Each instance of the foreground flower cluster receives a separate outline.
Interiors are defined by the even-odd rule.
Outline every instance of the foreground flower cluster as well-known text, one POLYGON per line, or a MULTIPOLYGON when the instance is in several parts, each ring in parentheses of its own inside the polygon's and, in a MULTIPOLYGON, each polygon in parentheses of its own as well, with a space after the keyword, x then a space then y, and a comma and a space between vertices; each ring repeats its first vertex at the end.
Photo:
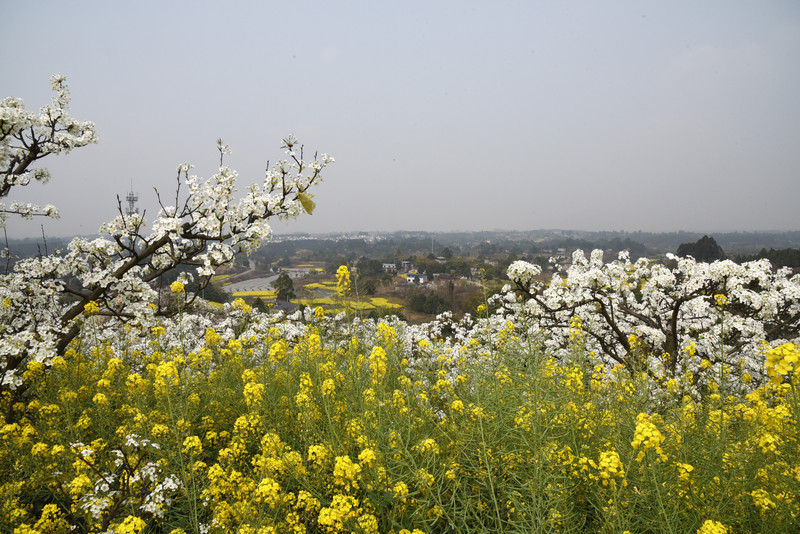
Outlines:
POLYGON ((32 387, 27 401, 4 406, 16 420, 0 428, 0 530, 7 532, 222 532, 265 533, 339 532, 415 534, 433 532, 788 532, 800 528, 800 470, 796 368, 799 347, 785 343, 757 357, 772 380, 744 394, 711 394, 699 401, 680 388, 620 365, 608 370, 592 360, 584 345, 585 332, 577 322, 572 328, 571 359, 556 359, 544 353, 509 320, 477 322, 472 329, 459 331, 446 318, 418 328, 395 322, 335 320, 316 310, 290 319, 256 314, 239 300, 228 308, 226 322, 214 328, 187 313, 152 330, 144 339, 123 330, 110 336, 101 316, 88 314, 66 354, 46 364, 31 360, 23 374, 32 387))
MULTIPOLYGON (((158 317, 170 316, 197 299, 218 267, 232 263, 237 253, 252 254, 272 233, 270 219, 289 219, 314 210, 311 188, 322 180, 322 170, 335 160, 326 154, 315 154, 311 160, 304 159, 304 148, 293 135, 283 139, 284 158, 269 166, 261 184, 253 182, 240 197, 236 191, 237 173, 223 162, 230 149, 219 139, 216 144, 220 155, 220 170, 206 181, 190 173, 191 165, 178 166, 174 205, 165 205, 157 192, 160 211, 149 226, 142 215, 125 213, 118 199, 119 216, 102 226, 97 239, 74 238, 66 250, 21 260, 0 274, 0 390, 22 398, 30 385, 22 374, 29 363, 36 362, 48 366, 55 355, 63 356, 70 342, 80 334, 80 318, 90 307, 92 314, 105 316, 117 324, 145 330, 156 325, 158 317), (181 301, 162 298, 159 287, 179 276, 181 301)), ((31 168, 38 160, 96 142, 94 124, 69 117, 69 93, 64 75, 53 76, 54 101, 37 113, 26 111, 21 99, 13 98, 0 99, 0 229, 9 213, 29 218, 35 215, 58 216, 56 208, 13 203, 7 208, 1 199, 34 180, 46 182, 50 176, 46 168, 31 168)), ((0 257, 11 259, 11 251, 2 248, 0 257)))

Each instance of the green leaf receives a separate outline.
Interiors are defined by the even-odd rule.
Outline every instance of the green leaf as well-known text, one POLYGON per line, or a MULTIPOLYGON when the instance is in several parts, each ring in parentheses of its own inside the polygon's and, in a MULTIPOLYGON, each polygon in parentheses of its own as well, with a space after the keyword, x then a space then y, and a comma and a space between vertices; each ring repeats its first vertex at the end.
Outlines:
POLYGON ((300 192, 297 196, 304 210, 310 215, 312 214, 315 208, 315 204, 312 199, 313 195, 304 192, 300 192))

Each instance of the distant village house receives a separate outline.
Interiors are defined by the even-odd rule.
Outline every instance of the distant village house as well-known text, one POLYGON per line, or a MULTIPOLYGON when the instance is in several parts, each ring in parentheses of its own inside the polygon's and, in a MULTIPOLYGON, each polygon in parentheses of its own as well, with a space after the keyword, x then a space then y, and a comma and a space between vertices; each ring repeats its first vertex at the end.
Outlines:
POLYGON ((425 273, 418 273, 410 272, 406 274, 406 278, 407 284, 425 284, 427 281, 425 273))

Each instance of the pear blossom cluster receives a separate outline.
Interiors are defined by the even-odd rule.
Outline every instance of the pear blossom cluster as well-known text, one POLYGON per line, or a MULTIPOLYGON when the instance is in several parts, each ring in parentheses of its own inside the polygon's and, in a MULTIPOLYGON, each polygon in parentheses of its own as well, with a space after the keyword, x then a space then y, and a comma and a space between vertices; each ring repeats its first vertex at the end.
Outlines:
MULTIPOLYGON (((81 121, 69 116, 70 95, 65 76, 57 74, 51 77, 51 86, 55 94, 50 104, 44 106, 37 112, 25 110, 24 102, 20 98, 8 97, 0 101, 0 198, 5 198, 13 187, 27 186, 32 180, 48 183, 51 173, 45 168, 31 168, 32 163, 49 155, 67 153, 73 149, 97 142, 94 124, 89 121, 81 121)), ((7 206, 0 201, 0 227, 4 227, 8 214, 15 214, 29 219, 36 215, 58 218, 58 209, 52 205, 40 206, 28 203, 14 202, 7 206)))
POLYGON ((671 377, 691 373, 696 379, 701 368, 720 373, 764 379, 763 357, 765 349, 800 340, 800 275, 793 275, 788 268, 773 270, 768 259, 738 264, 731 261, 699 262, 693 258, 668 255, 666 261, 658 262, 642 258, 633 263, 625 251, 616 260, 606 263, 600 250, 593 251, 588 258, 579 250, 574 253, 571 265, 556 273, 550 282, 535 280, 539 267, 518 261, 509 265, 508 274, 511 283, 499 299, 503 314, 516 317, 519 324, 526 324, 530 335, 539 340, 548 352, 567 357, 575 338, 572 326, 578 323, 582 330, 581 339, 590 353, 609 365, 620 364, 630 369, 671 377))
POLYGON ((541 273, 541 267, 524 261, 514 261, 509 266, 507 270, 507 275, 510 280, 515 283, 527 283, 536 276, 541 273))
MULTIPOLYGON (((97 451, 79 442, 70 445, 75 454, 79 475, 69 482, 70 493, 75 497, 75 513, 85 513, 88 520, 103 530, 107 529, 116 509, 122 506, 134 507, 143 515, 156 518, 162 518, 183 484, 174 473, 165 473, 162 465, 151 458, 160 452, 160 444, 134 434, 124 436, 123 447, 111 449, 109 458, 103 460, 97 451)), ((102 448, 103 442, 97 442, 102 448)))

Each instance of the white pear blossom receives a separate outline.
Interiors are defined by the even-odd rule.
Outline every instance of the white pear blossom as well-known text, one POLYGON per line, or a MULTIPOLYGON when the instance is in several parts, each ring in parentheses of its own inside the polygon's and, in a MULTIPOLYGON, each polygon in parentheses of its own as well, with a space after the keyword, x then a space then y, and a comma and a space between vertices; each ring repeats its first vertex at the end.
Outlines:
POLYGON ((541 267, 524 261, 514 261, 508 266, 507 275, 511 281, 521 285, 527 286, 533 278, 541 273, 541 267))
MULTIPOLYGON (((51 178, 46 168, 31 168, 35 162, 49 155, 67 153, 73 149, 97 142, 94 124, 88 121, 79 121, 69 116, 69 90, 64 75, 56 74, 51 77, 51 87, 56 94, 50 104, 43 107, 37 112, 26 110, 22 99, 10 97, 0 100, 0 198, 6 198, 13 187, 27 186, 33 179, 45 183, 51 178)), ((13 214, 28 218, 38 215, 58 217, 58 210, 49 204, 43 208, 33 204, 14 202, 7 206, 0 201, 0 227, 5 226, 6 215, 13 214)))
POLYGON ((716 370, 722 365, 763 379, 763 367, 759 359, 765 341, 773 346, 788 341, 800 342, 800 277, 784 269, 773 271, 768 260, 737 264, 728 260, 708 263, 667 255, 669 266, 642 258, 631 264, 628 254, 621 254, 615 262, 603 263, 602 251, 595 250, 588 261, 581 250, 573 253, 573 263, 561 274, 554 275, 549 285, 530 281, 534 266, 515 261, 509 266, 508 276, 515 286, 515 292, 526 298, 522 305, 505 298, 505 311, 521 318, 534 318, 528 334, 543 336, 548 349, 565 357, 570 353, 571 329, 576 318, 582 326, 587 351, 610 364, 618 364, 656 374, 676 376, 687 370, 695 371, 703 359, 710 361, 716 370), (694 358, 684 357, 684 351, 690 344, 697 353, 694 358), (745 365, 734 365, 743 358, 745 365))

